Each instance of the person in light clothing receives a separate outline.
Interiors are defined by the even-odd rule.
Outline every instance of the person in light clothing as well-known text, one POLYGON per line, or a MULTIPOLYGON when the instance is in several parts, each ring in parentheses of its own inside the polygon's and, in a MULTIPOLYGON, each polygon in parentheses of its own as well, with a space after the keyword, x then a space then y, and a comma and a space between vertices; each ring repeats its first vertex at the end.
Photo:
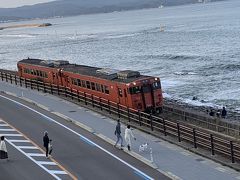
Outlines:
POLYGON ((131 149, 131 139, 132 137, 135 141, 136 139, 133 134, 131 128, 130 130, 130 125, 127 125, 127 128, 125 130, 125 140, 127 144, 127 145, 129 152, 131 149))
POLYGON ((4 139, 4 136, 1 136, 0 147, 0 159, 7 159, 8 161, 8 154, 6 146, 4 139))

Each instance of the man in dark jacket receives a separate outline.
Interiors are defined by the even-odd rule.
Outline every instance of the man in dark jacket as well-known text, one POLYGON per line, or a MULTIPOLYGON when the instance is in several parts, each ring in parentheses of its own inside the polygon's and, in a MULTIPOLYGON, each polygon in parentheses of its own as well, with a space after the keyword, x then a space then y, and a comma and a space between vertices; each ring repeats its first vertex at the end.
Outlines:
POLYGON ((49 141, 48 132, 46 131, 45 130, 43 140, 43 144, 46 150, 46 158, 48 158, 48 157, 49 147, 48 149, 49 145, 49 141))
POLYGON ((117 135, 117 140, 114 146, 115 147, 116 147, 120 139, 121 141, 121 150, 123 146, 123 139, 121 135, 121 126, 120 121, 118 118, 116 127, 115 132, 116 137, 117 135))

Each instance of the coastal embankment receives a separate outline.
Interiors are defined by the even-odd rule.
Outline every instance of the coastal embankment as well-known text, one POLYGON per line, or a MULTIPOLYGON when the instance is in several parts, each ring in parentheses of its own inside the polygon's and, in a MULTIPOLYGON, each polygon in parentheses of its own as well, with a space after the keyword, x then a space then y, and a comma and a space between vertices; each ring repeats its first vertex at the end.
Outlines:
POLYGON ((0 30, 8 29, 13 28, 17 28, 32 27, 43 27, 52 26, 52 24, 50 23, 44 23, 42 24, 23 24, 15 25, 5 26, 1 27, 0 25, 0 30))

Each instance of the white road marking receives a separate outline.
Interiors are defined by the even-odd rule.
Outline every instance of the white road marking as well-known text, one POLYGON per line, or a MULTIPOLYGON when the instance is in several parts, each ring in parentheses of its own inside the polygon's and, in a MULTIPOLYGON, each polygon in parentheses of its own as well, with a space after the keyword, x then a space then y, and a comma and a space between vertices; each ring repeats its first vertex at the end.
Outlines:
MULTIPOLYGON (((40 149, 32 144, 29 140, 23 139, 10 139, 6 138, 6 141, 15 148, 23 154, 28 158, 38 165, 40 167, 43 169, 56 179, 59 180, 61 180, 62 179, 58 177, 57 174, 63 174, 68 175, 68 173, 62 170, 57 170, 47 169, 49 168, 42 166, 45 165, 55 165, 56 167, 56 169, 60 169, 58 165, 54 162, 44 161, 38 161, 32 158, 33 157, 45 157, 45 154, 41 153, 27 153, 22 150, 25 149, 36 150, 36 149, 40 151, 40 149), (24 145, 26 146, 15 145, 14 142, 26 142, 31 144, 30 146, 24 145)), ((17 131, 15 132, 19 134, 0 134, 0 136, 3 135, 7 137, 10 136, 23 136, 22 134, 15 129, 8 125, 11 129, 0 129, 1 132, 2 130, 9 131, 17 131)), ((0 119, 0 121, 3 121, 6 125, 7 123, 0 119)))
POLYGON ((21 137, 23 135, 19 134, 0 134, 0 136, 4 136, 9 137, 10 136, 17 137, 21 137))
POLYGON ((53 174, 63 175, 68 174, 64 171, 55 170, 51 170, 49 171, 53 174))
POLYGON ((40 164, 34 159, 30 156, 28 155, 31 153, 26 153, 17 146, 15 145, 11 142, 6 139, 7 142, 18 150, 27 157, 43 169, 54 177, 55 179, 60 180, 62 180, 60 178, 51 172, 52 171, 47 169, 47 168, 40 164))
POLYGON ((18 146, 18 148, 23 149, 39 149, 37 147, 33 146, 18 146))
POLYGON ((58 165, 54 162, 50 161, 38 161, 39 164, 46 165, 58 165))
POLYGON ((16 131, 13 129, 0 129, 0 131, 16 131))
POLYGON ((14 142, 24 142, 22 143, 26 142, 30 142, 29 143, 31 142, 28 140, 20 140, 10 139, 7 141, 14 142))
MULTIPOLYGON (((80 134, 68 127, 47 116, 48 115, 45 115, 21 103, 4 96, 0 95, 0 97, 1 97, 15 103, 32 111, 53 122, 66 129, 70 131, 76 135, 87 141, 88 141, 92 144, 93 144, 100 149, 114 158, 118 160, 130 168, 137 172, 143 176, 147 179, 149 180, 153 180, 154 179, 143 172, 131 165, 117 156, 113 154, 99 145, 90 140, 84 136, 80 134)), ((39 164, 39 166, 43 166, 41 165, 39 164)), ((30 155, 29 158, 31 158, 30 155)))
POLYGON ((45 155, 41 153, 26 153, 28 156, 33 157, 45 157, 45 155))
MULTIPOLYGON (((9 125, 6 124, 0 124, 1 127, 5 127, 9 125)), ((0 120, 0 122, 1 122, 1 121, 0 120)))

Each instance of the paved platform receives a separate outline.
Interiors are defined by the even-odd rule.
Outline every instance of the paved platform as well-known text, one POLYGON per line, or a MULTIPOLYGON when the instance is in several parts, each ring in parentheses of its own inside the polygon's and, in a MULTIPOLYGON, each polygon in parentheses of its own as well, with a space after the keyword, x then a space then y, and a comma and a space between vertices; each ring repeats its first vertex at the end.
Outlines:
MULTIPOLYGON (((124 151, 141 160, 163 173, 169 176, 173 179, 196 180, 223 180, 240 179, 240 173, 232 169, 198 155, 192 153, 177 146, 135 129, 134 128, 133 132, 137 140, 132 142, 132 151, 130 152, 124 147, 124 151), (139 146, 144 143, 148 143, 148 147, 144 152, 139 152, 139 146)), ((30 102, 34 103, 40 107, 67 119, 95 134, 112 144, 114 144, 116 139, 114 133, 116 121, 112 119, 67 101, 52 95, 21 87, 16 88, 16 86, 5 82, 0 82, 0 91, 6 92, 13 95, 24 99, 30 102)), ((123 123, 122 126, 122 134, 124 137, 124 131, 126 127, 123 123)))

